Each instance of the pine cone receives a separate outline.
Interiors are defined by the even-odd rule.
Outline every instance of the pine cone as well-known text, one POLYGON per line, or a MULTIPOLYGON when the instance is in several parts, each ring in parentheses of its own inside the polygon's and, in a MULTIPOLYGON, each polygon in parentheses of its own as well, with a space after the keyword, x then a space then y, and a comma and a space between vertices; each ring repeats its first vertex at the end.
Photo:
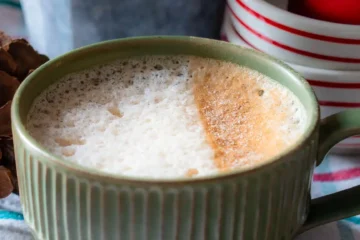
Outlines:
POLYGON ((37 53, 25 39, 12 39, 4 33, 0 31, 0 198, 6 197, 12 192, 18 193, 18 188, 14 153, 11 129, 11 119, 10 114, 11 106, 11 102, 16 90, 28 74, 47 61, 48 61, 48 57, 37 53))

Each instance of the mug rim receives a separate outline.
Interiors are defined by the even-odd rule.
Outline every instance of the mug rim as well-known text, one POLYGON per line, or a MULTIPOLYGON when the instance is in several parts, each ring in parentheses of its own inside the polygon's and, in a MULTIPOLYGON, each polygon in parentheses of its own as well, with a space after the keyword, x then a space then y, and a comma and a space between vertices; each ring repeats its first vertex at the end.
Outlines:
POLYGON ((264 53, 227 42, 216 40, 197 37, 177 36, 143 36, 141 37, 134 37, 104 41, 93 44, 76 49, 50 60, 35 70, 25 79, 17 90, 12 100, 11 115, 11 119, 13 132, 16 132, 19 138, 33 151, 44 160, 60 170, 93 179, 108 181, 119 183, 125 183, 158 185, 198 183, 202 183, 209 181, 238 177, 270 166, 280 162, 304 146, 309 141, 316 130, 320 120, 320 112, 318 103, 314 92, 308 82, 298 73, 289 66, 279 60, 264 53), (313 109, 306 109, 309 123, 300 138, 291 146, 284 151, 273 157, 252 166, 248 166, 198 177, 191 178, 187 177, 161 178, 136 177, 104 172, 100 171, 95 168, 87 167, 71 161, 63 159, 53 154, 47 150, 30 135, 20 117, 20 101, 22 97, 22 93, 32 84, 32 80, 36 78, 38 74, 45 69, 53 65, 59 64, 64 58, 88 51, 91 55, 91 51, 101 47, 105 47, 137 40, 168 41, 176 43, 178 41, 184 41, 190 44, 214 44, 220 46, 232 46, 249 55, 254 55, 259 57, 264 60, 267 60, 281 67, 298 80, 298 81, 311 97, 310 101, 313 109))

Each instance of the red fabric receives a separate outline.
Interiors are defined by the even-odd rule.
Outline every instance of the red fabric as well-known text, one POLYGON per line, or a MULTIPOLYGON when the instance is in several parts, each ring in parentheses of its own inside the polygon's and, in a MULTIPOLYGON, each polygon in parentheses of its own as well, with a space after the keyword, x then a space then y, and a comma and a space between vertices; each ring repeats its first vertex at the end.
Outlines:
POLYGON ((355 178, 360 177, 360 168, 351 168, 353 169, 341 170, 337 171, 328 173, 320 173, 314 174, 313 179, 315 181, 323 182, 334 181, 338 181, 349 180, 355 178))

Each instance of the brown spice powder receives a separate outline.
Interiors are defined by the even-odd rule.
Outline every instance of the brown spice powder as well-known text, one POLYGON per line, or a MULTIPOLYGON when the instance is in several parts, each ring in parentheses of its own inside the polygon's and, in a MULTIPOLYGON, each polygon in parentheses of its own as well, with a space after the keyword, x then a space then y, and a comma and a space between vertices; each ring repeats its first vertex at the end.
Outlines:
POLYGON ((260 161, 271 157, 275 155, 285 148, 286 144, 278 131, 280 124, 289 116, 274 107, 281 104, 281 100, 277 91, 273 89, 264 91, 260 85, 256 81, 257 76, 252 72, 246 71, 246 69, 234 64, 210 60, 206 63, 204 60, 198 61, 194 59, 190 62, 191 72, 194 77, 194 95, 202 123, 205 129, 207 136, 207 140, 214 150, 215 154, 214 158, 217 167, 220 171, 241 165, 254 164, 249 159, 260 161), (273 103, 267 105, 265 101, 269 100, 269 96, 273 103), (264 98, 265 92, 268 94, 268 99, 264 98), (258 93, 260 88, 261 94, 258 93))

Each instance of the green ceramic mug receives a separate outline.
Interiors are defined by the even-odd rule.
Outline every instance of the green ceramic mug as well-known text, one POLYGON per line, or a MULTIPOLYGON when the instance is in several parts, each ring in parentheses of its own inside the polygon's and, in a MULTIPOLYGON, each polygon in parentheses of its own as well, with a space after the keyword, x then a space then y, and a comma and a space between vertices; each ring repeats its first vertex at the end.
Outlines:
POLYGON ((300 232, 315 226, 360 213, 360 188, 358 187, 314 200, 310 200, 310 187, 314 167, 321 162, 327 152, 333 145, 347 137, 360 133, 360 110, 353 110, 340 113, 320 121, 317 101, 311 88, 304 79, 284 64, 264 54, 227 43, 212 40, 188 37, 145 37, 104 42, 76 50, 48 62, 31 74, 21 85, 14 98, 12 110, 12 123, 21 200, 25 219, 33 231, 35 239, 64 240, 100 239, 145 240, 190 240, 225 240, 229 239, 268 240, 290 239, 300 232), (264 161, 261 165, 207 177, 191 179, 183 178, 168 180, 150 180, 107 174, 59 159, 45 150, 29 135, 24 126, 29 109, 34 99, 48 86, 66 74, 120 58, 155 54, 177 54, 194 55, 229 61, 252 68, 276 80, 296 94, 306 109, 307 118, 306 129, 299 144, 281 153, 275 158, 264 161))

